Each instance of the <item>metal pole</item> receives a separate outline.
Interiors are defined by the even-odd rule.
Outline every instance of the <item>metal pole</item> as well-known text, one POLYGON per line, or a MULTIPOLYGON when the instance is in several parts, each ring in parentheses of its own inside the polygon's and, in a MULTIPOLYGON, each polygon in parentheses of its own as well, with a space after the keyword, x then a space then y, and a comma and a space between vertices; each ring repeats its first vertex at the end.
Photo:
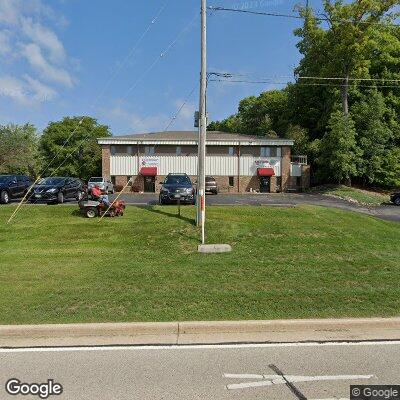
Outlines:
POLYGON ((207 126, 206 109, 207 72, 207 35, 206 31, 207 27, 207 17, 206 12, 207 8, 206 0, 201 0, 201 82, 200 86, 199 127, 198 156, 198 196, 197 200, 198 208, 198 223, 201 227, 202 235, 202 244, 205 244, 205 171, 206 149, 206 130, 207 126))

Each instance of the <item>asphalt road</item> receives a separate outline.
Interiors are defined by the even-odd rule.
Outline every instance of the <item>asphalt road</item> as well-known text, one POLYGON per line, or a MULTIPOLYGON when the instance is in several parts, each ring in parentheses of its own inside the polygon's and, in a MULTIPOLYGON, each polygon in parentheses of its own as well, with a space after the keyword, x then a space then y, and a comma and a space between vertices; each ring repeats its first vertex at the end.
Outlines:
MULTIPOLYGON (((400 208, 390 203, 378 206, 360 206, 341 199, 318 194, 300 193, 281 193, 277 194, 229 194, 207 195, 206 200, 206 205, 211 206, 225 205, 228 206, 246 205, 255 206, 287 206, 294 207, 298 205, 306 204, 336 208, 348 211, 352 211, 367 214, 382 219, 390 221, 400 222, 400 208)), ((158 194, 122 194, 119 198, 125 201, 128 205, 145 206, 149 206, 158 204, 158 194)), ((76 204, 76 201, 68 201, 64 204, 76 204)), ((109 199, 113 200, 116 195, 111 195, 109 199)), ((17 200, 12 203, 17 203, 17 200)))
MULTIPOLYGON (((206 204, 210 206, 225 205, 277 206, 293 206, 305 204, 337 208, 345 210, 358 212, 370 215, 386 220, 400 222, 400 207, 390 204, 366 207, 357 205, 341 199, 318 194, 298 193, 281 193, 279 194, 229 194, 207 195, 206 200, 206 204)), ((154 194, 144 194, 138 195, 124 194, 119 197, 128 204, 135 205, 153 205, 158 204, 158 196, 154 194)))
POLYGON ((329 400, 350 398, 350 384, 400 384, 400 342, 363 343, 287 344, 212 346, 155 347, 93 348, 19 349, 0 349, 0 399, 33 398, 24 396, 9 396, 4 389, 9 378, 17 378, 23 383, 40 383, 52 379, 63 386, 63 395, 49 398, 57 399, 148 400, 228 399, 301 400, 308 399, 329 400))

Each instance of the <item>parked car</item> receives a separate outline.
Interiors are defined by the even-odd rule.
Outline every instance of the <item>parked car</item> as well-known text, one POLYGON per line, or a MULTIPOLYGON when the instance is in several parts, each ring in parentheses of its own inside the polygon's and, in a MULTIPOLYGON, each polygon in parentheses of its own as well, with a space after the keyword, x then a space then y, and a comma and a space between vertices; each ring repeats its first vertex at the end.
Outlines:
POLYGON ((195 204, 195 190, 189 176, 186 174, 168 174, 165 179, 162 185, 160 192, 159 200, 160 204, 164 204, 175 203, 179 201, 182 203, 195 204))
POLYGON ((82 181, 76 178, 66 177, 49 177, 41 180, 33 189, 33 193, 30 199, 33 202, 44 201, 48 203, 57 203, 61 204, 68 199, 73 199, 80 200, 82 191, 82 181))
POLYGON ((205 189, 206 193, 209 192, 209 193, 218 194, 218 186, 216 181, 215 178, 214 178, 210 176, 206 176, 205 179, 205 189))
POLYGON ((398 191, 393 193, 392 193, 390 197, 391 202, 398 206, 400 206, 400 191, 398 191))
POLYGON ((100 189, 106 193, 114 193, 114 186, 112 182, 102 177, 91 177, 88 182, 88 191, 89 191, 96 185, 98 185, 100 189))
POLYGON ((23 198, 26 194, 29 188, 33 184, 30 178, 24 175, 0 175, 0 203, 7 204, 11 201, 11 199, 23 198))

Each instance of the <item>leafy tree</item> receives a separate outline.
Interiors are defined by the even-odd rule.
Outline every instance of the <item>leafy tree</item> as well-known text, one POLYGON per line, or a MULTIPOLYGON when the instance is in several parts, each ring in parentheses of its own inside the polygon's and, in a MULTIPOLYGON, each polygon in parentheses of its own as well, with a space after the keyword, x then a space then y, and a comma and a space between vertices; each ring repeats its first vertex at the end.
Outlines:
POLYGON ((390 111, 386 105, 383 95, 375 90, 368 93, 361 98, 359 102, 354 105, 353 110, 354 118, 358 134, 357 142, 363 153, 363 157, 359 169, 359 174, 365 183, 376 185, 387 186, 391 180, 389 177, 391 173, 387 168, 387 159, 394 146, 393 138, 394 134, 390 126, 390 111))
POLYGON ((360 149, 356 146, 356 132, 354 122, 350 116, 346 115, 341 111, 334 111, 331 116, 328 126, 328 130, 320 143, 320 155, 316 162, 320 168, 317 174, 326 181, 332 181, 336 183, 351 183, 351 178, 357 175, 357 165, 360 159, 361 153, 360 149))
POLYGON ((83 179, 87 179, 91 176, 101 175, 101 149, 97 143, 97 138, 110 136, 111 134, 107 126, 99 124, 96 119, 89 117, 66 117, 62 120, 57 122, 51 122, 44 131, 40 141, 40 150, 42 154, 46 171, 43 171, 45 175, 53 174, 79 177, 83 179))
POLYGON ((218 130, 222 131, 256 135, 261 136, 283 136, 288 126, 287 113, 287 104, 288 100, 287 93, 284 91, 273 90, 275 91, 264 92, 257 96, 252 96, 241 100, 238 109, 238 113, 222 121, 213 122, 208 126, 208 130, 218 130))
POLYGON ((23 125, 12 125, 0 126, 0 174, 25 174, 29 176, 35 176, 40 168, 40 159, 38 149, 38 143, 39 141, 36 129, 33 125, 29 124, 23 125))

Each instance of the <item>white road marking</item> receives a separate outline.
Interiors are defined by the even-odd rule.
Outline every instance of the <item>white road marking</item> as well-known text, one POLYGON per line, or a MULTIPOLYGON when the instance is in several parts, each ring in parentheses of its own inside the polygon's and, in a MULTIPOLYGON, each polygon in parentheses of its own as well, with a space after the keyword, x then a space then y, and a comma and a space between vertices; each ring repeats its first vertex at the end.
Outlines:
POLYGON ((309 347, 354 346, 375 346, 396 345, 400 345, 400 340, 394 341, 375 341, 353 342, 307 342, 285 343, 263 343, 241 344, 217 344, 195 345, 152 345, 146 346, 142 345, 112 346, 92 346, 84 347, 80 346, 62 347, 42 347, 0 348, 0 353, 15 353, 38 352, 78 352, 101 351, 116 351, 159 350, 195 350, 218 349, 271 348, 309 347))
POLYGON ((230 390, 242 389, 275 385, 280 384, 304 382, 323 381, 348 380, 370 379, 374 377, 374 375, 350 375, 320 376, 315 376, 279 375, 263 375, 241 374, 224 374, 225 378, 240 379, 264 379, 256 382, 246 382, 235 384, 228 384, 227 387, 230 390))

